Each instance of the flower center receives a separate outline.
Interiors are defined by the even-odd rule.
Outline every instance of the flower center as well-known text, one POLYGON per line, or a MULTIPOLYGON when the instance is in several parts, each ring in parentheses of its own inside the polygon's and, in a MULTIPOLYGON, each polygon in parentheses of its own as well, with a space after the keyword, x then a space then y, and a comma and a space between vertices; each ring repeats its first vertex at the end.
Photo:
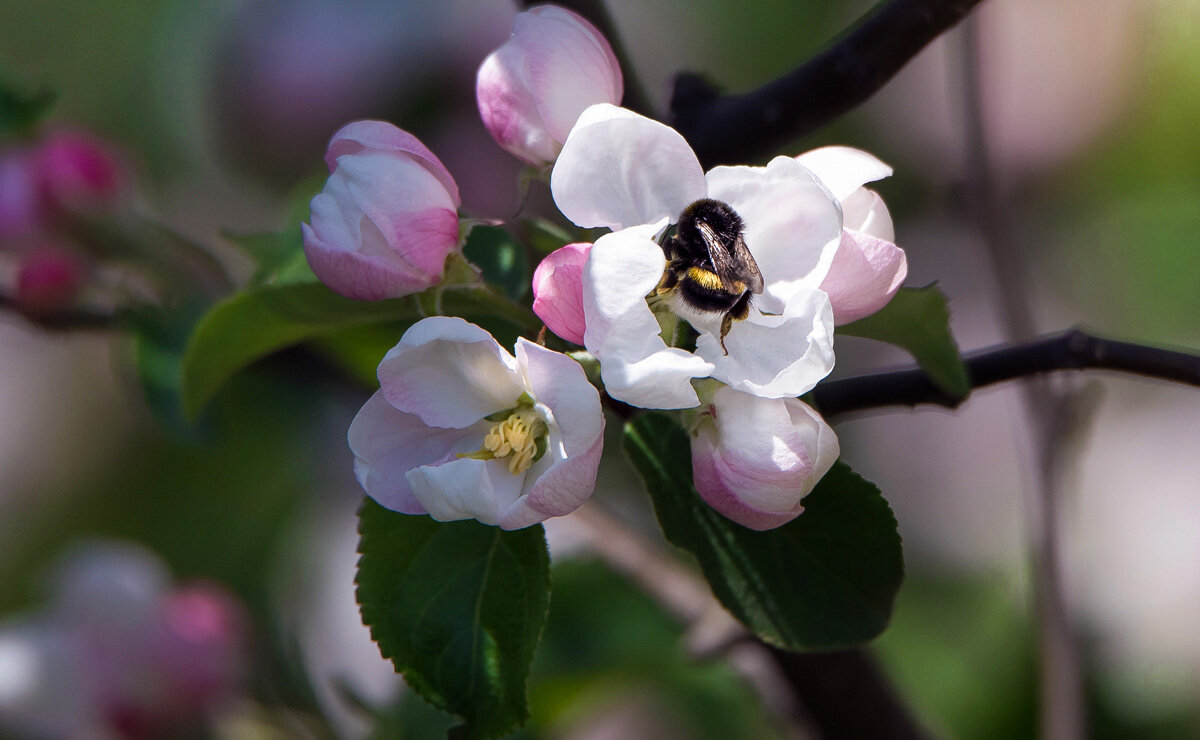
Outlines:
POLYGON ((531 405, 522 404, 509 411, 493 415, 487 418, 496 422, 484 437, 482 449, 469 453, 461 453, 457 456, 484 460, 508 458, 509 474, 518 475, 529 469, 546 452, 548 427, 545 421, 531 405))

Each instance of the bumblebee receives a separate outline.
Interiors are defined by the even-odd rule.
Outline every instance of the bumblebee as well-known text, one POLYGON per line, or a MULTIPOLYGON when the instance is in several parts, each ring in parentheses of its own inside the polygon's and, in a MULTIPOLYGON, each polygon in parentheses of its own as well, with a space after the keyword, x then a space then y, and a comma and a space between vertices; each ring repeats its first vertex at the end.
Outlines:
POLYGON ((661 244, 668 264, 655 294, 664 297, 673 311, 684 318, 710 322, 716 314, 721 316, 720 343, 725 352, 724 339, 734 320, 743 320, 748 316, 751 296, 763 292, 764 284, 760 271, 743 238, 744 225, 740 216, 725 202, 712 199, 701 199, 690 204, 681 215, 674 233, 661 244))

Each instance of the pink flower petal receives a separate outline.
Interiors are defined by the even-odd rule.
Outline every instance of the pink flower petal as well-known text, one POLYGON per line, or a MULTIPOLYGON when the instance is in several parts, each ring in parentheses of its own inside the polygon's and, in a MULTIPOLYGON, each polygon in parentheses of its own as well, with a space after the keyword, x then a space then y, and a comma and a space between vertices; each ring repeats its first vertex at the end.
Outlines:
POLYGON ((889 302, 902 284, 907 274, 907 263, 904 251, 892 243, 857 231, 845 230, 832 266, 820 288, 828 294, 833 307, 835 324, 845 324, 875 313, 889 302))
POLYGON ((544 258, 535 271, 532 282, 534 295, 533 310, 552 332, 564 339, 579 345, 584 344, 585 322, 583 302, 582 272, 592 245, 588 243, 567 244, 544 258))

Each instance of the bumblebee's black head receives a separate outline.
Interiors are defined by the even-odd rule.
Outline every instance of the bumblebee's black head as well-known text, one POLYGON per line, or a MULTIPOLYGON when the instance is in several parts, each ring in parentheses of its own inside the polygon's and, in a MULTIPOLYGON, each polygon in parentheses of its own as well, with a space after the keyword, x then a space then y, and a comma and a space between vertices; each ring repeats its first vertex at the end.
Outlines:
POLYGON ((707 254, 704 237, 700 230, 700 223, 706 223, 722 244, 728 250, 742 234, 744 227, 741 217, 725 202, 708 198, 695 201, 685 208, 680 217, 676 229, 676 237, 681 248, 690 256, 700 257, 707 254))

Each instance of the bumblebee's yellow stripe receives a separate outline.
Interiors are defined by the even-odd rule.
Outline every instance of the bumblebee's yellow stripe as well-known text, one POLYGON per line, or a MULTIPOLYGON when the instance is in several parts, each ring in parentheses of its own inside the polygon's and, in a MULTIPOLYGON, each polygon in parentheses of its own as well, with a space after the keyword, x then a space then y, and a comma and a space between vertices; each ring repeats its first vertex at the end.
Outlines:
POLYGON ((723 288, 722 282, 718 275, 710 271, 700 267, 693 266, 688 268, 687 275, 690 280, 704 288, 713 291, 721 291, 723 288))
MULTIPOLYGON (((717 274, 701 267, 694 266, 687 269, 687 276, 691 281, 708 290, 715 292, 724 292, 724 286, 722 281, 717 274)), ((746 290, 745 284, 741 281, 734 281, 733 285, 739 293, 746 290)))

